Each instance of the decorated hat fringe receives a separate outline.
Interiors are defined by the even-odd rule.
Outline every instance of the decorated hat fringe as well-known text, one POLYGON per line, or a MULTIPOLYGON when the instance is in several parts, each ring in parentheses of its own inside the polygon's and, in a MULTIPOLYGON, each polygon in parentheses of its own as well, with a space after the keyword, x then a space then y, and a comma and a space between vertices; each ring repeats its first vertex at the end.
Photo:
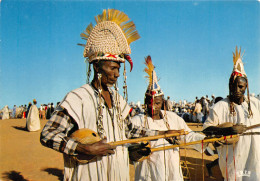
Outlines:
POLYGON ((238 49, 236 45, 236 47, 235 54, 233 51, 233 61, 234 65, 235 65, 237 61, 240 57, 241 53, 241 46, 238 53, 238 49))
POLYGON ((240 47, 239 52, 237 47, 236 45, 236 47, 235 54, 233 51, 233 61, 234 65, 233 70, 231 76, 236 76, 234 77, 238 76, 245 77, 247 76, 244 70, 244 66, 242 60, 241 52, 241 48, 240 47))
MULTIPOLYGON (((103 13, 95 17, 96 23, 98 24, 105 21, 110 21, 116 23, 122 30, 125 35, 126 38, 129 45, 140 38, 140 36, 137 31, 135 25, 133 21, 127 22, 130 20, 128 16, 124 13, 118 10, 114 9, 106 9, 108 10, 103 10, 103 13)), ((92 23, 90 23, 87 27, 85 31, 82 33, 81 34, 82 39, 87 40, 88 40, 89 36, 92 31, 94 27, 92 23)))
POLYGON ((152 73, 154 69, 154 66, 152 62, 151 57, 149 54, 145 59, 145 64, 147 67, 143 70, 149 75, 144 77, 148 78, 149 82, 149 85, 152 84, 153 79, 151 78, 153 78, 152 73))
POLYGON ((87 41, 85 45, 77 44, 85 47, 83 55, 85 56, 90 63, 94 61, 102 60, 106 60, 115 61, 123 63, 127 60, 132 65, 131 58, 127 58, 131 53, 130 44, 140 38, 133 21, 130 21, 129 17, 124 13, 118 10, 114 9, 109 9, 105 10, 104 9, 102 14, 95 16, 96 26, 90 23, 81 35, 80 35, 82 39, 87 41))

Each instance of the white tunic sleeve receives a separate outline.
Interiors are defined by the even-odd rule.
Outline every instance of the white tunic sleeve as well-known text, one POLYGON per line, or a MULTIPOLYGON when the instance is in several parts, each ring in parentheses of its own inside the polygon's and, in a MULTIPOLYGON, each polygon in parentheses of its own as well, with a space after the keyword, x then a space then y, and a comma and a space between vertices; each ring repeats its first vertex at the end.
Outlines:
POLYGON ((217 126, 219 123, 219 119, 214 109, 210 108, 208 117, 207 118, 207 119, 203 125, 203 129, 207 129, 205 128, 212 126, 217 126))
MULTIPOLYGON (((177 128, 179 130, 184 129, 184 131, 188 131, 189 133, 187 135, 183 136, 181 136, 181 140, 184 141, 184 138, 186 143, 195 141, 202 140, 205 138, 205 135, 198 133, 192 131, 187 125, 183 119, 174 113, 171 113, 167 112, 171 121, 171 129, 173 128, 177 128), (172 127, 173 126, 175 127, 172 127)), ((198 150, 196 151, 202 152, 202 146, 201 144, 197 144, 195 145, 191 145, 192 148, 198 150)), ((204 148, 203 151, 205 148, 204 146, 204 148)))

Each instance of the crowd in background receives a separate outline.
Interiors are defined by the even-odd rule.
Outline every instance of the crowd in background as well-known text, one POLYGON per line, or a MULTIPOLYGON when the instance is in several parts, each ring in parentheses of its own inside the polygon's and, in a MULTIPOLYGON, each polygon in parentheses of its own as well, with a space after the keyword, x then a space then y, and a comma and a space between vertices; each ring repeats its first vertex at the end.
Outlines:
MULTIPOLYGON (((1 110, 0 111, 0 119, 20 119, 27 118, 29 111, 33 103, 29 102, 27 107, 27 104, 18 106, 14 105, 13 108, 9 108, 8 105, 4 106, 5 107, 1 110)), ((51 115, 54 111, 55 108, 59 103, 59 101, 55 107, 53 103, 43 104, 42 103, 38 109, 39 113, 40 120, 41 119, 50 119, 51 115)))
MULTIPOLYGON (((162 109, 175 112, 178 116, 182 117, 185 121, 185 122, 204 123, 207 117, 209 112, 209 108, 215 104, 219 101, 223 99, 223 98, 219 96, 217 98, 216 96, 212 94, 210 99, 207 95, 200 98, 196 97, 194 102, 187 102, 187 100, 180 100, 179 102, 171 101, 169 95, 165 101, 164 105, 165 109, 163 107, 162 109)), ((130 105, 133 109, 132 113, 131 111, 131 116, 142 113, 145 109, 144 105, 139 102, 135 103, 131 102, 130 105)), ((249 95, 255 97, 260 100, 260 95, 259 93, 256 97, 254 94, 249 95)))
MULTIPOLYGON (((165 110, 172 111, 174 112, 181 117, 187 122, 191 122, 204 123, 207 117, 209 110, 210 107, 220 100, 224 98, 220 97, 215 97, 215 95, 211 95, 210 99, 207 94, 206 96, 202 96, 201 98, 196 97, 194 102, 189 102, 186 100, 181 100, 177 102, 173 101, 171 101, 169 95, 165 101, 165 105, 164 103, 165 110)), ((0 111, 0 119, 9 119, 11 118, 16 119, 23 118, 27 118, 28 113, 32 104, 30 101, 27 107, 26 103, 25 105, 20 105, 18 108, 15 104, 12 109, 7 106, 7 105, 2 109, 0 111)), ((57 103, 54 107, 54 104, 52 103, 45 104, 41 104, 39 108, 38 107, 39 113, 40 120, 41 119, 50 119, 51 115, 54 111, 55 108, 59 103, 58 101, 57 103)), ((131 116, 144 112, 145 108, 143 104, 140 104, 140 102, 135 103, 131 102, 130 105, 133 109, 132 113, 131 111, 131 116)), ((253 96, 259 99, 260 101, 260 93, 256 96, 253 94, 250 95, 253 96)))

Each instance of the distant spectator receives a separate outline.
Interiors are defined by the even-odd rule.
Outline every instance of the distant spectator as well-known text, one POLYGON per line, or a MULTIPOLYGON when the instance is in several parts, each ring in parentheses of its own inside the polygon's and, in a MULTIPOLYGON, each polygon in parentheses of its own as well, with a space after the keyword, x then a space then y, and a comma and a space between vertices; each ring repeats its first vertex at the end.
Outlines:
POLYGON ((195 100, 195 104, 197 102, 198 98, 196 95, 195 100))
POLYGON ((168 111, 172 111, 172 107, 173 107, 172 103, 170 99, 170 95, 169 97, 168 95, 166 105, 167 105, 167 109, 168 111))
POLYGON ((28 107, 26 111, 26 112, 25 118, 27 118, 30 108, 32 105, 31 101, 30 103, 29 101, 28 107))
POLYGON ((57 101, 55 109, 60 103, 59 101, 58 103, 57 101))
POLYGON ((22 118, 26 118, 27 107, 26 103, 23 107, 23 111, 22 118))
POLYGON ((215 102, 215 95, 213 94, 211 95, 212 99, 210 102, 210 106, 213 106, 215 102))
POLYGON ((40 119, 46 120, 46 116, 45 105, 41 105, 40 110, 40 114, 39 112, 40 116, 40 119))
POLYGON ((15 104, 12 110, 12 118, 16 118, 16 106, 15 104))
POLYGON ((9 109, 7 104, 2 110, 3 115, 2 116, 2 120, 7 119, 9 119, 9 109))
POLYGON ((201 100, 202 108, 203 117, 202 118, 202 123, 204 123, 208 115, 209 109, 209 104, 207 98, 206 98, 203 96, 201 100))
POLYGON ((41 112, 44 108, 43 104, 41 104, 40 109, 41 112))
POLYGON ((184 99, 182 104, 181 107, 185 108, 186 104, 187 104, 187 100, 184 99))
POLYGON ((183 113, 181 116, 184 120, 186 122, 190 122, 190 113, 185 109, 184 108, 183 113))
POLYGON ((201 112, 202 110, 202 106, 199 99, 198 101, 197 99, 196 105, 195 103, 195 107, 193 113, 193 114, 195 118, 195 122, 202 122, 203 113, 201 112))
POLYGON ((37 106, 36 107, 37 102, 34 98, 33 103, 32 107, 31 105, 30 108, 29 112, 28 114, 26 122, 26 129, 29 131, 36 131, 40 130, 41 126, 40 128, 40 123, 39 112, 37 106))
POLYGON ((51 104, 49 102, 48 105, 46 115, 46 119, 50 119, 51 115, 51 104))
POLYGON ((179 112, 179 108, 177 106, 175 109, 175 113, 178 114, 179 112))
POLYGON ((50 110, 51 116, 54 111, 54 107, 53 103, 51 103, 50 110))
POLYGON ((16 108, 16 113, 15 117, 18 118, 22 118, 23 114, 23 110, 24 110, 23 106, 20 106, 16 108))
POLYGON ((208 96, 207 94, 205 98, 208 103, 210 103, 210 101, 208 97, 208 96))

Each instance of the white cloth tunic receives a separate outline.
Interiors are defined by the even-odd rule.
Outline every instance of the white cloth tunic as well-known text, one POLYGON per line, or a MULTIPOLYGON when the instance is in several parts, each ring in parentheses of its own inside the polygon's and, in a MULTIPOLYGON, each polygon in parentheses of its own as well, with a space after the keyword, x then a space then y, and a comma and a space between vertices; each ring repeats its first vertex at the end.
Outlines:
MULTIPOLYGON (((135 162, 135 180, 152 181, 179 181, 183 180, 183 177, 181 168, 180 163, 179 148, 172 149, 161 151, 153 152, 148 159, 141 162, 135 162)), ((202 140, 205 136, 201 134, 195 133, 187 126, 183 119, 173 112, 166 111, 166 116, 164 116, 164 119, 154 120, 150 117, 145 118, 144 114, 140 114, 136 116, 131 120, 133 124, 155 130, 164 131, 168 130, 168 129, 165 123, 165 117, 167 116, 168 123, 171 130, 179 130, 183 129, 191 133, 185 136, 187 142, 202 140)), ((151 148, 166 146, 171 145, 164 139, 159 139, 155 141, 150 141, 151 148)), ((200 144, 192 146, 200 152, 202 146, 200 144)), ((164 114, 164 111, 161 112, 164 114)), ((184 136, 181 137, 184 138, 184 136)))
POLYGON ((5 106, 2 110, 3 115, 2 116, 2 120, 7 119, 9 119, 9 111, 8 106, 5 106))
MULTIPOLYGON (((64 180, 76 180, 87 181, 91 180, 96 181, 125 181, 129 180, 129 166, 128 151, 125 146, 117 146, 115 150, 115 154, 109 156, 105 156, 101 157, 96 161, 85 164, 76 163, 73 159, 64 154, 64 162, 65 167, 64 180)), ((97 123, 98 111, 99 99, 98 95, 95 91, 91 85, 87 84, 79 88, 74 90, 67 94, 67 95, 61 103, 61 107, 64 107, 77 123, 79 127, 79 129, 83 128, 87 128, 97 132, 97 123)), ((103 125, 107 139, 107 142, 112 142, 117 141, 126 140, 124 126, 123 129, 119 128, 117 118, 117 111, 114 106, 110 111, 113 114, 109 114, 108 108, 104 104, 103 98, 101 103, 103 107, 103 125)), ((116 93, 119 97, 122 120, 125 119, 129 112, 130 108, 124 99, 118 94, 114 91, 111 90, 113 103, 115 106, 115 101, 116 93)))
MULTIPOLYGON (((232 181, 236 179, 238 181, 260 181, 260 135, 243 135, 245 136, 240 136, 239 141, 235 144, 233 149, 233 145, 225 145, 218 147, 219 163, 222 174, 225 179, 232 181), (226 157, 228 158, 226 163, 226 157)), ((253 97, 250 97, 251 105, 251 109, 253 113, 253 118, 248 118, 248 105, 246 101, 245 101, 240 105, 235 104, 235 108, 236 114, 235 116, 230 115, 230 106, 228 98, 220 101, 216 104, 210 109, 210 113, 208 118, 204 124, 204 129, 210 126, 216 126, 223 123, 228 122, 235 124, 242 124, 248 126, 254 125, 260 123, 260 101, 253 97)), ((247 132, 260 132, 260 127, 245 131, 247 132)))
POLYGON ((26 122, 26 126, 29 132, 30 131, 37 131, 41 129, 40 124, 39 112, 37 107, 36 105, 32 105, 30 108, 29 112, 27 116, 26 122))

